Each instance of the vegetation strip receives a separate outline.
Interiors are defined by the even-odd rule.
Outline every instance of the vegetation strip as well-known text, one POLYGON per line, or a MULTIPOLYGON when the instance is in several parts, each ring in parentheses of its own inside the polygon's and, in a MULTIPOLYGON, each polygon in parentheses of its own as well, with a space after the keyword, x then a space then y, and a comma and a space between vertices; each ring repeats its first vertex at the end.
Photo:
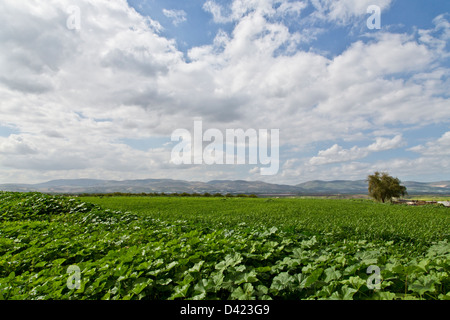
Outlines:
POLYGON ((153 300, 194 299, 246 300, 291 299, 450 299, 449 284, 450 246, 448 242, 450 221, 448 208, 395 206, 359 200, 208 198, 149 198, 135 197, 119 198, 73 198, 32 193, 25 194, 0 192, 0 299, 89 299, 149 299, 153 300), (80 269, 80 286, 71 287, 75 275, 67 270, 74 266, 80 269))

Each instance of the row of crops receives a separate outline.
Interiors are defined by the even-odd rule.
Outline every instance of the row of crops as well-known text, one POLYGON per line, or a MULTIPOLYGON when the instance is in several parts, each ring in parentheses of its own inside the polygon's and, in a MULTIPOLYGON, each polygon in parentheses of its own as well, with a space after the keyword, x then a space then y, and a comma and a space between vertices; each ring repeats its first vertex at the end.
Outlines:
POLYGON ((89 299, 141 299, 160 300, 183 299, 211 300, 322 299, 450 299, 450 246, 448 242, 450 221, 448 208, 412 208, 375 204, 371 202, 287 199, 249 199, 115 198, 108 199, 92 198, 77 199, 33 193, 24 194, 2 192, 0 196, 0 299, 89 299))

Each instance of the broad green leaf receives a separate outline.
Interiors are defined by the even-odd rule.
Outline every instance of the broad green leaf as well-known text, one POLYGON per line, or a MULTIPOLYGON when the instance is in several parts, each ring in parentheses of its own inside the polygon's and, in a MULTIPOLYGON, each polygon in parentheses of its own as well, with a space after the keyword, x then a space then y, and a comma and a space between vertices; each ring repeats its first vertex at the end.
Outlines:
POLYGON ((258 294, 260 295, 260 294, 264 295, 268 294, 269 290, 270 289, 263 285, 258 285, 256 288, 258 294))
POLYGON ((263 267, 260 267, 256 268, 256 270, 259 274, 260 273, 270 272, 272 268, 270 267, 272 266, 267 266, 263 267))
POLYGON ((110 300, 111 293, 109 292, 108 292, 100 299, 103 300, 110 300))
POLYGON ((345 268, 344 273, 344 275, 353 275, 358 272, 357 271, 361 269, 361 266, 358 264, 355 264, 351 265, 345 268))
POLYGON ((254 292, 254 288, 252 284, 248 283, 247 283, 242 286, 243 287, 239 286, 235 291, 232 292, 231 297, 232 299, 239 300, 255 300, 255 297, 253 296, 254 292))
POLYGON ((422 276, 416 280, 408 286, 408 289, 414 292, 416 292, 420 295, 422 295, 426 292, 435 292, 435 286, 434 286, 436 282, 431 276, 422 276))
POLYGON ((331 300, 353 300, 353 295, 358 291, 345 285, 338 291, 333 292, 329 298, 331 300))
POLYGON ((182 281, 178 282, 178 284, 183 285, 191 283, 196 279, 190 274, 188 272, 183 279, 182 281))
POLYGON ((317 242, 316 236, 314 236, 309 240, 305 240, 300 243, 300 245, 304 248, 310 248, 314 246, 317 242))
POLYGON ((372 259, 365 259, 360 262, 362 264, 360 265, 367 266, 376 265, 378 263, 378 259, 374 258, 372 259))
POLYGON ((236 285, 239 285, 243 283, 250 283, 257 282, 258 280, 256 273, 253 269, 251 272, 242 274, 238 276, 238 278, 235 282, 236 285))
POLYGON ((307 273, 305 274, 311 273, 315 270, 317 269, 311 264, 308 264, 308 265, 302 268, 302 273, 307 273))
POLYGON ((450 300, 450 292, 448 293, 444 295, 445 294, 440 294, 438 298, 440 299, 438 300, 450 300))
POLYGON ((345 265, 347 261, 347 260, 344 255, 341 255, 337 257, 336 256, 335 261, 342 266, 346 266, 345 265))
POLYGON ((300 263, 298 259, 293 259, 289 257, 285 257, 281 263, 287 265, 289 269, 291 269, 297 267, 300 263))
POLYGON ((203 261, 201 261, 197 263, 191 268, 190 267, 189 272, 200 272, 201 269, 205 262, 206 261, 201 260, 203 261))
POLYGON ((133 289, 131 290, 135 295, 139 295, 152 281, 151 279, 141 278, 140 278, 136 281, 135 281, 133 289))
POLYGON ((350 285, 350 286, 358 291, 361 287, 367 284, 367 280, 365 280, 361 278, 356 276, 353 276, 348 279, 341 281, 342 284, 350 285))
POLYGON ((155 281, 157 285, 166 286, 170 284, 173 280, 170 278, 161 278, 163 279, 159 279, 155 281))
POLYGON ((342 300, 339 292, 337 291, 336 290, 337 284, 338 283, 334 282, 333 283, 326 285, 321 288, 321 290, 316 293, 319 298, 325 299, 338 300, 342 300))
POLYGON ((235 266, 241 263, 242 259, 242 256, 239 254, 237 253, 233 255, 227 255, 224 260, 218 263, 215 267, 218 270, 224 270, 229 267, 231 266, 235 266))
POLYGON ((319 278, 322 274, 323 273, 323 269, 319 268, 319 269, 314 270, 308 277, 306 280, 304 285, 306 289, 312 285, 317 282, 319 278))
POLYGON ((394 300, 396 298, 396 294, 395 293, 387 292, 377 292, 376 295, 377 299, 382 300, 394 300))
POLYGON ((123 300, 131 300, 131 299, 133 296, 133 294, 129 294, 125 295, 122 299, 123 300))
POLYGON ((165 269, 165 271, 169 271, 176 266, 180 264, 176 261, 174 261, 172 262, 168 265, 167 266, 165 269))
POLYGON ((198 294, 192 297, 191 299, 194 300, 205 300, 206 296, 206 292, 205 292, 198 294))
POLYGON ((187 295, 188 291, 190 287, 190 284, 186 284, 186 285, 174 287, 174 293, 170 296, 169 300, 171 300, 179 298, 185 298, 187 295))
POLYGON ((281 291, 290 288, 293 284, 295 280, 295 278, 288 273, 286 272, 282 272, 273 279, 272 283, 270 288, 276 290, 281 291))
POLYGON ((300 248, 295 248, 294 250, 293 248, 292 254, 293 258, 297 259, 301 259, 300 260, 304 257, 304 250, 300 248))
POLYGON ((421 270, 425 272, 428 272, 427 267, 429 266, 430 262, 430 260, 428 259, 423 259, 425 260, 421 260, 417 265, 417 267, 421 270))
POLYGON ((303 274, 298 274, 295 276, 293 276, 297 278, 298 285, 299 289, 302 289, 306 287, 306 283, 308 276, 307 276, 303 274))
POLYGON ((315 262, 319 264, 322 262, 326 262, 329 258, 329 255, 322 255, 318 257, 315 262))
POLYGON ((218 287, 222 284, 224 280, 224 276, 222 272, 218 272, 211 275, 211 279, 216 287, 218 287))
POLYGON ((211 287, 212 286, 208 286, 208 282, 210 282, 206 279, 201 279, 196 285, 195 283, 194 289, 194 293, 197 295, 203 295, 205 296, 207 291, 207 287, 211 287))
POLYGON ((335 267, 332 267, 325 269, 324 274, 325 272, 326 277, 324 281, 328 283, 334 280, 338 280, 342 275, 342 274, 339 270, 335 270, 335 267))
POLYGON ((33 267, 37 268, 40 268, 45 266, 47 263, 46 261, 42 261, 38 263, 33 267))
POLYGON ((58 259, 53 261, 53 265, 55 266, 59 266, 65 262, 67 260, 65 259, 61 258, 63 259, 58 259))
POLYGON ((353 300, 353 296, 357 291, 358 290, 349 287, 345 285, 341 288, 342 296, 342 300, 353 300))
POLYGON ((235 271, 240 273, 245 271, 246 270, 246 266, 244 265, 240 265, 237 267, 235 267, 235 271))

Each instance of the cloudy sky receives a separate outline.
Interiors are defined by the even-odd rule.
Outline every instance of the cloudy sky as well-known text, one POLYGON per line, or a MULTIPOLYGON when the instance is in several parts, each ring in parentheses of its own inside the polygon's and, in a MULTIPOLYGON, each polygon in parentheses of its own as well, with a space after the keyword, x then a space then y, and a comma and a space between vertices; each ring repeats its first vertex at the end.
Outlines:
POLYGON ((295 184, 310 180, 362 179, 377 170, 387 171, 402 180, 433 181, 450 180, 450 2, 446 0, 192 0, 188 1, 172 0, 1 0, 0 6, 0 183, 34 183, 57 179, 89 178, 122 180, 129 179, 164 178, 203 181, 222 179, 260 180, 275 183, 295 184), (258 165, 176 165, 171 162, 171 152, 177 143, 170 140, 176 129, 193 130, 195 120, 202 120, 204 129, 216 129, 224 133, 226 129, 280 129, 280 168, 277 175, 262 176, 258 165), (368 28, 377 21, 373 11, 366 10, 374 4, 381 9, 381 29, 368 28))

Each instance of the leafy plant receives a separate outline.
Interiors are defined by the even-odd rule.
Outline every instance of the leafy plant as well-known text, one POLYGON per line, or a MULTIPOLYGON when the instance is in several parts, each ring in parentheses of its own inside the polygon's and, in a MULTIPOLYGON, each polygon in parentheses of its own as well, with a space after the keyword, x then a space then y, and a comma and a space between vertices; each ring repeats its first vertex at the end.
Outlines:
POLYGON ((388 299, 449 299, 450 245, 448 241, 449 217, 445 208, 401 208, 368 202, 284 199, 267 202, 263 199, 233 198, 228 201, 213 197, 199 198, 157 198, 127 197, 113 198, 75 198, 37 194, 0 193, 0 299, 44 299, 69 300, 76 299, 103 300, 230 299, 258 300, 273 299, 388 299), (380 290, 369 289, 367 285, 370 275, 367 271, 370 265, 379 266, 381 279, 380 290), (81 287, 70 289, 67 285, 71 280, 68 268, 76 265, 80 271, 81 287))

